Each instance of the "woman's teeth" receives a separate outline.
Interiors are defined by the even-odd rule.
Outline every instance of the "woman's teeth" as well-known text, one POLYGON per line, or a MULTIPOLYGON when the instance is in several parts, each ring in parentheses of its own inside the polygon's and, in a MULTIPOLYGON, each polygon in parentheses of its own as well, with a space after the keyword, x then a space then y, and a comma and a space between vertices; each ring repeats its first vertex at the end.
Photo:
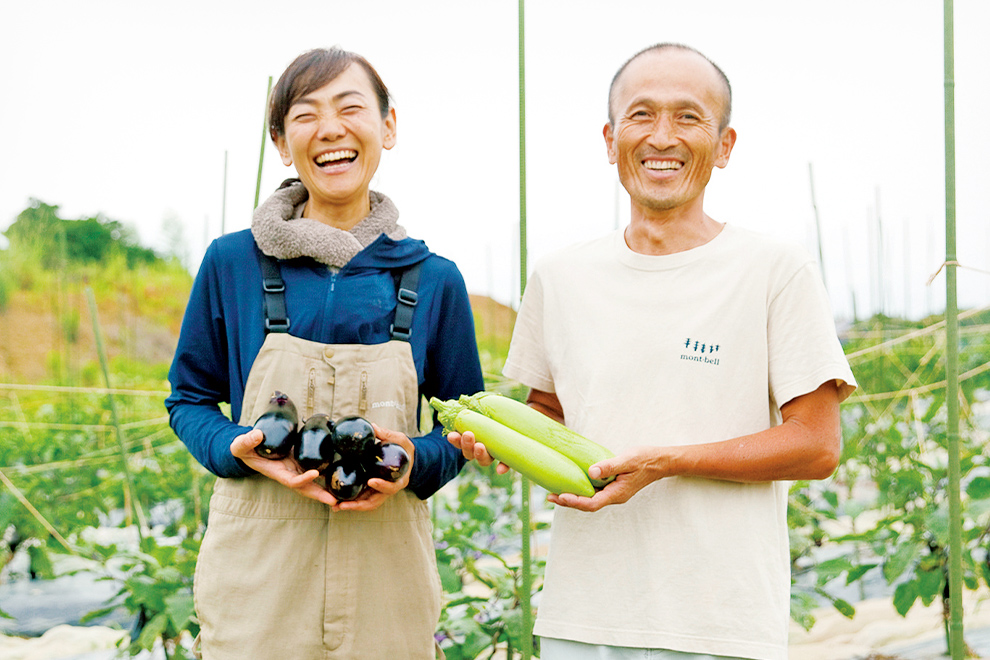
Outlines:
POLYGON ((344 160, 352 160, 357 157, 357 152, 352 150, 341 150, 322 154, 316 157, 315 161, 317 165, 323 165, 334 162, 344 160))

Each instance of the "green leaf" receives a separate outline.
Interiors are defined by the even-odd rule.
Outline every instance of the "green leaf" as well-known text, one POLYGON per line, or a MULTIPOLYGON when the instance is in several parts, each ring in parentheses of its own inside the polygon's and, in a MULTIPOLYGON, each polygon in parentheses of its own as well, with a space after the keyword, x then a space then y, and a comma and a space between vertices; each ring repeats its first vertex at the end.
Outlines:
POLYGON ((990 477, 984 476, 977 476, 966 486, 966 494, 973 499, 985 499, 990 498, 990 477))
POLYGON ((917 541, 908 541, 900 543, 893 555, 888 555, 883 564, 883 574, 888 584, 893 584, 896 579, 902 575, 907 568, 919 555, 921 546, 917 541))
POLYGON ((914 580, 900 583, 895 589, 893 603, 896 610, 903 618, 906 615, 913 605, 918 596, 918 584, 914 580))
POLYGON ((847 574, 846 585, 848 585, 860 579, 869 571, 876 567, 878 564, 863 564, 851 568, 847 574))
POLYGON ((918 593, 922 601, 923 605, 928 606, 942 593, 943 579, 943 574, 941 570, 931 570, 927 571, 918 571, 917 575, 918 587, 918 593))
POLYGON ((855 608, 846 600, 834 596, 821 588, 816 588, 815 591, 820 595, 829 600, 836 609, 838 611, 844 616, 851 619, 855 616, 855 608))
POLYGON ((460 591, 463 585, 462 581, 459 575, 449 562, 440 562, 438 565, 438 570, 442 587, 445 593, 454 593, 460 591))
POLYGON ((195 612, 194 601, 192 593, 187 591, 182 591, 171 595, 166 600, 166 612, 175 630, 179 632, 186 629, 189 623, 195 616, 195 612))
POLYGON ((107 607, 101 608, 87 613, 80 618, 80 623, 85 624, 114 612, 119 607, 116 605, 112 605, 107 607))
POLYGON ((838 557, 820 562, 815 566, 815 570, 819 577, 819 582, 823 584, 838 576, 843 572, 851 569, 852 565, 848 558, 844 557, 838 557))
POLYGON ((151 650, 157 640, 164 632, 168 624, 168 617, 165 612, 160 612, 150 619, 143 628, 136 642, 139 648, 147 650, 151 650))

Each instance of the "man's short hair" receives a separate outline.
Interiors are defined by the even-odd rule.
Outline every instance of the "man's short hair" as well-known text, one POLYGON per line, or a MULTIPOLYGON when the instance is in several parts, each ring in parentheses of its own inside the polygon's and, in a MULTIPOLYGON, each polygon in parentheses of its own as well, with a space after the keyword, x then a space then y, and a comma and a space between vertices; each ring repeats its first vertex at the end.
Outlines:
POLYGON ((725 100, 719 130, 724 130, 729 124, 731 116, 732 97, 731 86, 725 73, 710 59, 695 48, 680 43, 662 42, 645 48, 630 57, 618 70, 613 77, 610 85, 608 99, 608 117, 610 125, 614 125, 614 118, 612 108, 612 103, 616 85, 622 74, 630 64, 641 56, 649 53, 660 52, 665 50, 678 49, 694 53, 702 57, 714 68, 725 88, 725 100))

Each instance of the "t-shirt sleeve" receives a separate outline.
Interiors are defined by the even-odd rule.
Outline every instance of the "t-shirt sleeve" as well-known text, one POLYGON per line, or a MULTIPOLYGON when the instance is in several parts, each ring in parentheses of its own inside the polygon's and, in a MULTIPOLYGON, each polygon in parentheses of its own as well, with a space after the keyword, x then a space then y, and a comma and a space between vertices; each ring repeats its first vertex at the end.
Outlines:
POLYGON ((508 353, 502 374, 531 388, 551 393, 555 392, 554 383, 545 343, 545 307, 543 282, 538 270, 529 280, 522 299, 515 323, 508 353))
POLYGON ((830 303, 815 262, 806 262, 771 298, 768 309, 768 327, 769 379, 770 393, 777 405, 781 406, 792 399, 811 392, 830 380, 835 380, 838 386, 840 401, 844 400, 856 389, 857 385, 838 338, 830 303))

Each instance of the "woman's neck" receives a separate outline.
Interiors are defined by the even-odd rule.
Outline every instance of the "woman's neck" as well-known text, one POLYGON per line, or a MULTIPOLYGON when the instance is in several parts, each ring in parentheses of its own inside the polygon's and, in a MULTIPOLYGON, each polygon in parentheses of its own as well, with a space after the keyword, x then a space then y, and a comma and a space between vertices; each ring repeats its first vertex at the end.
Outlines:
POLYGON ((365 193, 351 201, 341 204, 322 204, 310 197, 304 206, 302 217, 319 221, 347 232, 369 215, 371 208, 369 195, 365 193))

